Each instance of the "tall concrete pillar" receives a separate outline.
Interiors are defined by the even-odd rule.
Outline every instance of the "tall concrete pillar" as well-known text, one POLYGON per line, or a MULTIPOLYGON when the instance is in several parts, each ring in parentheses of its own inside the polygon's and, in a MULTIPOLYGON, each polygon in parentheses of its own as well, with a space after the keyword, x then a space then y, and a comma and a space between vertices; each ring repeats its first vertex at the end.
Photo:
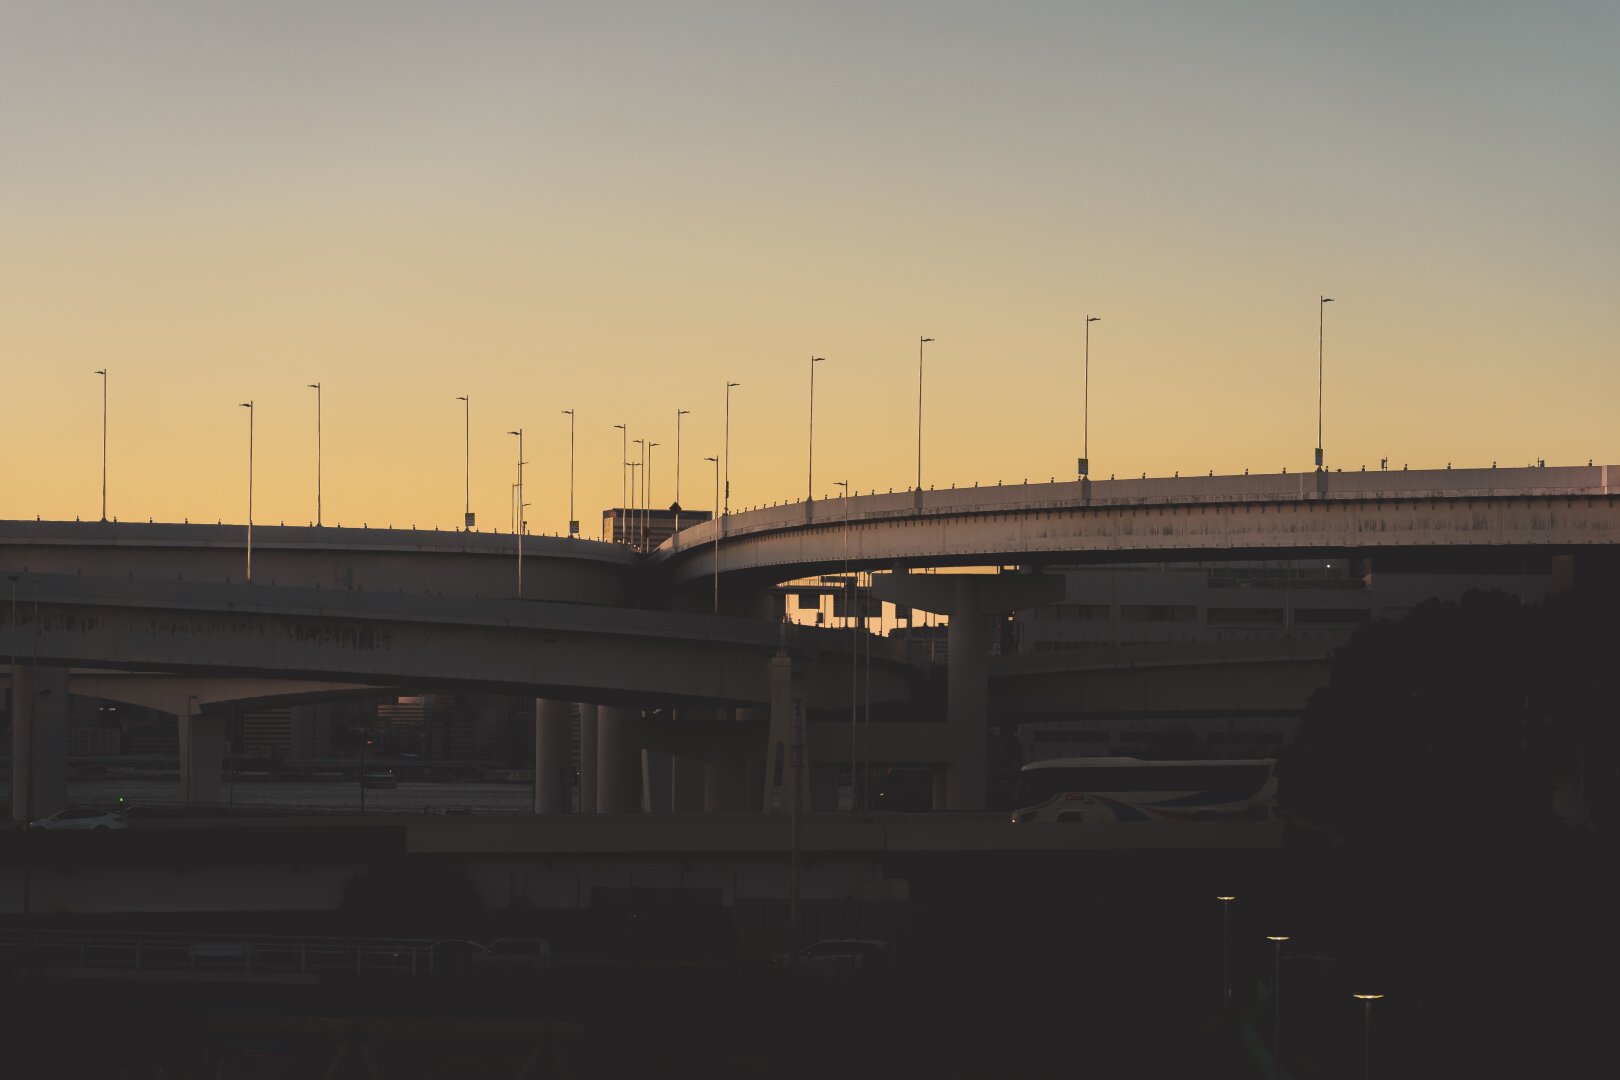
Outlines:
POLYGON ((12 764, 11 811, 13 820, 24 822, 53 814, 66 804, 66 725, 68 710, 67 668, 24 665, 13 666, 12 703, 12 764))
POLYGON ((197 713, 189 702, 179 712, 178 744, 182 803, 215 806, 223 801, 223 759, 225 755, 229 715, 225 713, 197 713))
POLYGON ((598 707, 594 704, 580 704, 579 712, 579 813, 597 813, 597 727, 598 707))
POLYGON ((643 748, 640 752, 641 807, 648 813, 669 813, 672 808, 672 756, 668 753, 643 748))
POLYGON ((602 706, 597 709, 597 804, 598 813, 635 813, 641 810, 641 760, 635 730, 640 718, 639 709, 602 706))
POLYGON ((569 702, 537 698, 535 705, 534 781, 533 790, 534 810, 536 814, 566 814, 571 806, 571 778, 570 743, 574 706, 569 702))
MULTIPOLYGON (((948 615, 947 738, 952 758, 944 773, 944 807, 953 810, 984 810, 987 788, 989 616, 1063 599, 1065 588, 1064 578, 1022 573, 1018 574, 875 575, 872 592, 878 599, 948 615)), ((939 778, 935 776, 935 808, 940 808, 939 778)))
POLYGON ((778 654, 769 660, 771 701, 762 800, 762 812, 771 813, 773 781, 779 765, 782 788, 781 810, 786 813, 797 802, 802 813, 810 810, 810 793, 807 773, 809 765, 804 678, 794 672, 791 657, 778 654))
POLYGON ((948 623, 947 692, 947 740, 952 752, 952 763, 946 778, 948 807, 954 810, 985 809, 987 785, 989 619, 978 606, 976 592, 970 584, 959 583, 957 609, 948 623))

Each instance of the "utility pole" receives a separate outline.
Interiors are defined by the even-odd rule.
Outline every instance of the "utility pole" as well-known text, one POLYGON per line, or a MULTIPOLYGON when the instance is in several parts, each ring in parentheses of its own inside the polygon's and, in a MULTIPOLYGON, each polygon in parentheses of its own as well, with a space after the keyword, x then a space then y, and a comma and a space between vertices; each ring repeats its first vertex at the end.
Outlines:
POLYGON ((108 370, 99 368, 95 373, 101 376, 103 380, 103 413, 102 436, 102 468, 101 513, 100 520, 105 523, 108 519, 107 514, 107 441, 108 419, 108 370))
POLYGON ((317 511, 316 526, 320 527, 322 523, 322 454, 321 383, 307 384, 307 387, 316 390, 317 404, 317 511))

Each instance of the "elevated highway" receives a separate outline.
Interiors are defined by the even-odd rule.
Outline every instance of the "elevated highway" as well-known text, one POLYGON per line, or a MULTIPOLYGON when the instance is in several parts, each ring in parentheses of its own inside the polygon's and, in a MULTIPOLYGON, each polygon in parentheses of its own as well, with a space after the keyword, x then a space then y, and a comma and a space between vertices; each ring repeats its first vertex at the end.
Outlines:
POLYGON ((1620 542, 1620 466, 1278 474, 1065 482, 871 494, 766 507, 695 525, 671 538, 654 555, 674 586, 692 585, 716 573, 727 583, 756 586, 844 569, 879 570, 910 567, 1069 564, 1144 561, 1241 560, 1420 551, 1507 550, 1571 551, 1620 542))

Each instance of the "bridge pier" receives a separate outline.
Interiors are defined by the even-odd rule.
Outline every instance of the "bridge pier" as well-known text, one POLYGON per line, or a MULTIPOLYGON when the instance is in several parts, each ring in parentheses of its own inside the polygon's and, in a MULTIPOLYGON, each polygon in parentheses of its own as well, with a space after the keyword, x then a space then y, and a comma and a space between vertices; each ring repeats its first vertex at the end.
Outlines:
POLYGON ((621 814, 638 813, 641 809, 641 757, 636 739, 636 730, 640 717, 639 710, 633 708, 601 706, 597 711, 597 785, 597 813, 621 814))
POLYGON ((20 664, 13 667, 11 710, 12 740, 11 814, 14 821, 23 822, 50 815, 66 805, 66 725, 68 709, 68 681, 66 668, 20 664))
POLYGON ((579 726, 579 812, 583 814, 593 814, 597 812, 597 752, 598 706, 594 704, 582 703, 578 706, 579 726))
POLYGON ((782 793, 780 812, 789 812, 796 802, 802 812, 811 810, 810 787, 806 773, 809 768, 805 678, 794 670, 791 657, 780 653, 770 659, 770 690, 771 700, 761 800, 761 811, 770 814, 778 768, 782 793))
POLYGON ((535 721, 533 809, 536 814, 563 814, 569 811, 571 804, 571 779, 570 740, 574 708, 574 703, 549 699, 536 699, 535 721))
POLYGON ((1061 600, 1065 593, 1065 579, 1053 576, 1018 574, 938 574, 934 575, 890 574, 873 577, 873 595, 880 599, 948 616, 947 739, 951 760, 943 771, 943 786, 936 771, 934 809, 984 810, 987 799, 989 620, 1020 609, 1061 600))
POLYGON ((225 713, 205 714, 193 711, 194 707, 189 698, 178 714, 178 747, 180 771, 181 799, 185 804, 217 806, 223 801, 223 761, 225 754, 229 715, 225 713))

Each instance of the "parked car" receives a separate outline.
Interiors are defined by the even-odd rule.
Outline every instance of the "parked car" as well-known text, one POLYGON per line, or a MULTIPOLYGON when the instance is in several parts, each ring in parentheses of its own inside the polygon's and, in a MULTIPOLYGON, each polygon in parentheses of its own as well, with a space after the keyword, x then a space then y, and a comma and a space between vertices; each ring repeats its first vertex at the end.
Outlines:
POLYGON ((120 829, 127 828, 124 815, 103 809, 87 807, 70 807, 43 818, 31 821, 28 828, 49 830, 120 829))
POLYGON ((502 938, 489 943, 483 951, 471 954, 468 958, 469 965, 475 969, 507 971, 534 971, 550 968, 552 959, 549 939, 529 938, 502 938))
MULTIPOLYGON (((829 979, 850 978, 871 976, 888 970, 892 963, 892 954, 888 942, 872 939, 828 939, 807 946, 797 954, 797 970, 800 977, 829 979)), ((793 957, 788 953, 777 957, 778 963, 787 968, 793 967, 793 957)))

